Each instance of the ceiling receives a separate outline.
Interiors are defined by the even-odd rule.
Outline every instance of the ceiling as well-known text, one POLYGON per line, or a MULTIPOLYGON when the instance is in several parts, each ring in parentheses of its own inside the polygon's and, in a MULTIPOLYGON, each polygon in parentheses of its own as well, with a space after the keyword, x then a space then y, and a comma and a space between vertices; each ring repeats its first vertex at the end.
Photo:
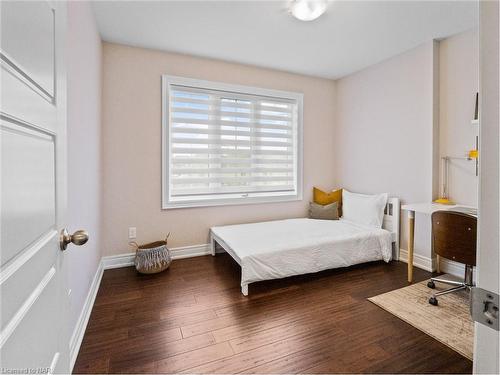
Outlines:
POLYGON ((289 0, 275 1, 100 1, 92 3, 101 35, 105 41, 217 59, 334 79, 344 76, 403 52, 431 39, 441 39, 477 26, 478 13, 476 1, 330 1, 326 13, 317 20, 310 22, 299 21, 290 16, 287 10, 289 0))

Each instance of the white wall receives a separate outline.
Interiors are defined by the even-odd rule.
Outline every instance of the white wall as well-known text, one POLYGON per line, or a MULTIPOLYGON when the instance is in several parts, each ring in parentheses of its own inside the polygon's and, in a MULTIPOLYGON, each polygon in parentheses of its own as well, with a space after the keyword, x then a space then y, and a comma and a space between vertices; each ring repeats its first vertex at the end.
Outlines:
POLYGON ((433 88, 433 43, 429 42, 403 54, 337 81, 335 147, 335 167, 337 183, 348 189, 364 192, 387 192, 391 195, 399 197, 405 202, 427 201, 433 198, 432 183, 433 108, 432 104, 433 88))
POLYGON ((128 242, 128 227, 137 227, 137 241, 144 242, 161 239, 168 231, 172 232, 168 243, 173 247, 204 244, 208 243, 209 226, 242 223, 306 216, 313 185, 328 189, 334 187, 334 170, 330 162, 334 159, 334 109, 335 85, 334 81, 226 62, 115 44, 103 43, 103 141, 106 146, 103 150, 104 184, 103 203, 105 256, 131 252, 128 242), (264 204, 239 205, 161 210, 161 74, 166 74, 259 87, 304 93, 303 133, 304 197, 302 201, 264 204))
MULTIPOLYGON (((369 193, 386 192, 401 199, 403 203, 431 201, 435 197, 437 183, 433 180, 435 173, 433 155, 436 151, 434 137, 436 127, 434 102, 436 93, 434 71, 436 48, 434 42, 428 42, 414 49, 337 81, 335 145, 335 175, 337 184, 350 190, 369 193)), ((427 220, 420 220, 416 221, 423 224, 416 228, 415 253, 429 256, 429 242, 426 235, 429 231, 427 220)), ((403 240, 401 246, 405 249, 406 217, 402 216, 403 223, 402 228, 403 240)))
MULTIPOLYGON (((448 38, 440 42, 440 68, 439 72, 440 82, 440 116, 439 120, 440 136, 439 148, 441 156, 466 156, 468 151, 475 148, 475 138, 478 134, 478 125, 471 125, 474 112, 475 95, 478 90, 478 35, 476 30, 471 30, 448 38)), ((478 179, 475 174, 475 162, 458 160, 451 160, 449 170, 449 194, 451 199, 458 203, 477 207, 478 187, 478 179)))
MULTIPOLYGON (((403 203, 430 202, 439 195, 439 155, 465 156, 467 151, 474 147, 474 137, 477 130, 470 124, 474 108, 474 97, 478 84, 477 34, 472 30, 438 42, 428 42, 414 49, 337 81, 336 112, 335 176, 337 185, 360 192, 387 192, 402 199, 403 203)), ((458 203, 474 205, 477 201, 477 182, 473 162, 453 162, 450 168, 451 195, 458 203)), ((416 214, 415 254, 431 261, 430 216, 416 214)), ((401 248, 407 249, 407 218, 403 214, 401 248)))
POLYGON ((100 195, 101 189, 101 123, 100 119, 101 97, 101 42, 90 5, 86 2, 68 2, 67 59, 67 98, 68 170, 68 230, 72 232, 78 229, 87 229, 91 237, 86 245, 79 247, 70 245, 66 253, 68 268, 71 307, 70 314, 70 332, 73 332, 82 310, 101 257, 101 235, 100 231, 101 203, 100 195))

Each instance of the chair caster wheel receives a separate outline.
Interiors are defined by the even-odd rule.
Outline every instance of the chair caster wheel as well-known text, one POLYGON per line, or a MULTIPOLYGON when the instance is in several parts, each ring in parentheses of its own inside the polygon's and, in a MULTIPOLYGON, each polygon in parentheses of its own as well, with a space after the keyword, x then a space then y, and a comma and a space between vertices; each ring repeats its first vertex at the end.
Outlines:
POLYGON ((438 301, 435 297, 431 297, 430 299, 429 297, 429 304, 436 306, 438 305, 438 301))
POLYGON ((434 289, 436 288, 434 287, 436 287, 434 282, 432 280, 428 282, 427 285, 429 288, 434 289))

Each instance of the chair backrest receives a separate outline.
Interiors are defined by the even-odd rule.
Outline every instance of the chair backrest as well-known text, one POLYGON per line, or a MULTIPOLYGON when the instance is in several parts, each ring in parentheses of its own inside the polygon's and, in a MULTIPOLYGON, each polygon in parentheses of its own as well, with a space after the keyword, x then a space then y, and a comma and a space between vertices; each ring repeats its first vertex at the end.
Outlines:
POLYGON ((476 262, 477 223, 477 217, 459 212, 449 211, 437 211, 432 214, 432 246, 435 253, 440 256, 463 264, 475 266, 476 262))

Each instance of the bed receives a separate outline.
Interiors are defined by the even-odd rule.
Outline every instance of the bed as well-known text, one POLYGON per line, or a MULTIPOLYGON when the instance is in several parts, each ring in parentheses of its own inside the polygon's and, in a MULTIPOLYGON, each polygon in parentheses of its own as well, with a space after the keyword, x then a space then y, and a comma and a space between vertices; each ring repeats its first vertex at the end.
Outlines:
POLYGON ((248 285, 255 282, 317 272, 328 269, 350 266, 356 264, 380 260, 391 261, 393 252, 396 256, 399 252, 399 223, 400 203, 398 198, 389 198, 385 209, 382 228, 374 228, 343 219, 335 220, 320 220, 304 218, 271 221, 247 224, 212 227, 210 231, 211 254, 215 256, 217 244, 232 257, 241 267, 241 290, 244 296, 248 296, 248 285))

